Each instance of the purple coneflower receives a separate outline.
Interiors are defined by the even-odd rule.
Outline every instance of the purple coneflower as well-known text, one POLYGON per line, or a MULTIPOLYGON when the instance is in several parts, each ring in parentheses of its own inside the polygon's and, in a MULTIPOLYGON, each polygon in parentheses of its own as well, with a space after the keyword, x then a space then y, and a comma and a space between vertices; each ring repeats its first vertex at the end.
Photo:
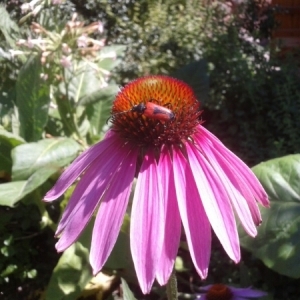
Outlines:
POLYGON ((94 213, 98 209, 92 236, 90 260, 94 273, 99 272, 110 254, 115 243, 126 212, 134 178, 137 177, 131 212, 130 239, 131 252, 140 286, 144 293, 148 293, 155 279, 162 285, 166 284, 171 274, 179 245, 182 222, 193 263, 200 276, 206 279, 211 249, 211 226, 230 258, 236 262, 240 261, 240 249, 235 214, 239 217, 247 233, 252 236, 256 235, 256 225, 261 224, 261 216, 256 201, 265 206, 269 205, 267 195, 259 182, 250 169, 212 134, 201 125, 199 103, 190 87, 177 79, 164 76, 148 76, 133 81, 124 87, 117 95, 112 108, 112 126, 103 140, 84 152, 68 167, 45 197, 46 202, 60 197, 81 174, 81 178, 71 197, 57 229, 56 235, 60 237, 56 247, 58 251, 63 251, 76 241, 94 213))
POLYGON ((243 300, 251 298, 259 298, 267 295, 267 293, 258 290, 254 290, 250 288, 236 288, 232 287, 222 284, 212 284, 214 285, 210 285, 200 288, 206 293, 197 298, 203 300, 243 300))

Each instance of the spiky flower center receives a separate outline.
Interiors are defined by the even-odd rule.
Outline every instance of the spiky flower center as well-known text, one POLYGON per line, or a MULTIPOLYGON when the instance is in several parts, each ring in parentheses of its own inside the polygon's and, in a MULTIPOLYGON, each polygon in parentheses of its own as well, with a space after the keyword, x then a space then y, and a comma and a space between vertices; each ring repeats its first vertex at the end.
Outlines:
POLYGON ((122 89, 117 95, 112 108, 112 116, 113 130, 118 131, 122 137, 126 140, 134 142, 137 146, 146 146, 150 145, 158 147, 164 144, 180 144, 185 140, 190 139, 195 130, 196 126, 202 122, 199 119, 200 113, 199 108, 200 104, 197 100, 192 90, 188 85, 181 81, 167 76, 146 76, 131 82, 122 89))
POLYGON ((207 300, 230 300, 233 298, 233 294, 231 290, 225 285, 221 284, 213 284, 207 292, 206 297, 207 300))

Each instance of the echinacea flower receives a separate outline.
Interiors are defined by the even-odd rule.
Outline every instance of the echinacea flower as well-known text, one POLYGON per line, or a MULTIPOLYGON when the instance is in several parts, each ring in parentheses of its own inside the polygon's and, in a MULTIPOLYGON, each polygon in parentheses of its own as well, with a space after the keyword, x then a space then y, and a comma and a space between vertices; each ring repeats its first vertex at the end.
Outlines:
POLYGON ((253 237, 257 234, 256 225, 262 223, 257 201, 267 207, 269 203, 266 193, 251 170, 213 135, 201 125, 199 103, 190 87, 177 79, 164 76, 148 76, 133 81, 124 87, 117 95, 112 108, 112 126, 103 140, 83 153, 68 167, 45 197, 45 201, 51 201, 61 196, 76 179, 81 176, 59 223, 56 234, 60 238, 56 245, 57 251, 63 251, 76 241, 94 213, 98 209, 93 230, 90 255, 90 260, 94 273, 99 272, 109 256, 116 241, 127 208, 133 181, 137 177, 131 212, 130 245, 134 264, 140 286, 144 293, 148 293, 155 279, 162 285, 166 284, 171 274, 179 245, 182 222, 193 263, 201 278, 206 278, 208 270, 211 248, 211 228, 213 229, 230 258, 236 262, 240 261, 240 249, 235 214, 239 217, 246 232, 253 237))
POLYGON ((251 298, 259 298, 267 295, 267 293, 258 290, 254 290, 250 288, 238 288, 232 287, 222 284, 212 284, 214 285, 210 285, 203 287, 201 287, 201 290, 203 290, 205 294, 200 296, 201 297, 197 299, 204 300, 243 300, 251 298))

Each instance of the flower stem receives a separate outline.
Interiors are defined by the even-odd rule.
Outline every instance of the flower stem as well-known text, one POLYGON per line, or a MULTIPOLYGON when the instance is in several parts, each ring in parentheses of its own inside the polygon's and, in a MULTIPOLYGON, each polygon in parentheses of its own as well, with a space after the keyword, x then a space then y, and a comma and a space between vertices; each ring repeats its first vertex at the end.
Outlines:
POLYGON ((173 270, 169 279, 167 283, 167 299, 170 300, 176 300, 178 299, 177 282, 176 276, 175 274, 175 270, 173 270))

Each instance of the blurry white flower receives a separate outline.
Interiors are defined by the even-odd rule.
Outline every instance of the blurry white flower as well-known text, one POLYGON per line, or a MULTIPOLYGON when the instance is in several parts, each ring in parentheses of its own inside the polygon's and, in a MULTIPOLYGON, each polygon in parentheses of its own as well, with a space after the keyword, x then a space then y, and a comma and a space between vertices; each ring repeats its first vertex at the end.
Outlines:
POLYGON ((62 49, 63 53, 68 54, 70 54, 72 51, 68 44, 64 43, 62 45, 62 49))
POLYGON ((98 24, 98 31, 101 33, 103 33, 104 29, 103 23, 99 21, 98 24))
POLYGON ((80 36, 77 40, 77 45, 79 48, 83 48, 87 47, 88 43, 88 39, 86 34, 84 34, 80 36))
POLYGON ((71 59, 69 57, 63 56, 62 57, 60 61, 61 65, 65 68, 70 68, 72 65, 71 59))
POLYGON ((45 81, 48 79, 48 74, 42 73, 41 72, 40 77, 41 79, 45 81))
POLYGON ((25 13, 32 10, 32 8, 30 4, 29 3, 25 3, 21 5, 21 10, 22 14, 26 14, 25 13))

